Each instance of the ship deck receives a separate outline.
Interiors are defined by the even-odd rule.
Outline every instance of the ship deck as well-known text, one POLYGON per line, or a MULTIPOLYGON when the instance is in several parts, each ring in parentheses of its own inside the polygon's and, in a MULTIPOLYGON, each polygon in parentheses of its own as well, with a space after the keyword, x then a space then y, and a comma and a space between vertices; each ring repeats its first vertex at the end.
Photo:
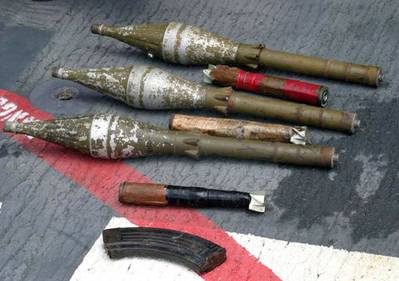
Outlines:
MULTIPOLYGON (((339 152, 339 165, 332 170, 217 158, 205 158, 198 161, 176 156, 154 157, 121 161, 94 160, 71 151, 34 140, 0 133, 0 250, 0 280, 100 280, 107 277, 107 265, 122 281, 133 275, 139 280, 153 280, 163 272, 169 275, 162 280, 197 280, 198 276, 180 267, 167 266, 148 260, 123 261, 118 269, 103 256, 100 242, 95 242, 108 223, 114 225, 122 220, 112 217, 123 217, 138 226, 162 226, 201 234, 206 238, 223 243, 229 253, 226 264, 201 278, 209 280, 398 280, 399 232, 398 147, 399 43, 399 1, 319 1, 315 0, 301 1, 168 1, 29 1, 0 1, 0 117, 1 123, 20 110, 36 118, 64 117, 97 112, 113 112, 166 127, 170 115, 176 111, 150 111, 136 110, 75 83, 51 78, 51 68, 56 66, 81 67, 125 66, 131 64, 146 64, 161 68, 190 80, 201 82, 203 67, 174 65, 149 58, 141 51, 117 41, 89 33, 92 23, 125 24, 180 21, 204 27, 210 31, 247 43, 263 43, 269 48, 382 66, 385 73, 385 83, 379 88, 369 87, 296 75, 269 70, 263 72, 325 84, 331 89, 329 107, 358 113, 362 128, 352 135, 311 128, 313 143, 335 146, 339 152), (195 210, 168 208, 164 209, 129 207, 121 206, 117 201, 117 184, 128 179, 173 184, 248 191, 266 191, 269 209, 265 214, 257 215, 241 210, 209 209, 195 210), (65 90, 74 92, 72 100, 58 100, 57 95, 65 90)), ((208 111, 177 111, 217 117, 208 111)), ((262 120, 236 114, 237 119, 262 120)))

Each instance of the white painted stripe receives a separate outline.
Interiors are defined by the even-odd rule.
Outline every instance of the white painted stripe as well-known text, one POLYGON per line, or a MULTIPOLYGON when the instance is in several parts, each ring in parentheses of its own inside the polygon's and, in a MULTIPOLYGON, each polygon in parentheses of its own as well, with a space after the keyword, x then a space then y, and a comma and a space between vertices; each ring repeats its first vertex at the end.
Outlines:
POLYGON ((344 250, 333 249, 335 248, 272 239, 260 237, 248 234, 229 233, 231 236, 264 264, 271 268, 275 274, 285 281, 373 281, 395 281, 399 280, 399 258, 356 252, 351 252, 344 250))
POLYGON ((90 149, 90 153, 92 157, 103 158, 109 158, 107 150, 107 143, 109 126, 112 118, 112 114, 96 114, 93 118, 90 131, 90 138, 89 143, 90 149))
MULTIPOLYGON (((399 258, 356 252, 352 252, 314 245, 272 239, 246 234, 229 233, 232 237, 267 266, 284 281, 395 281, 399 280, 399 258)), ((175 280, 194 281, 203 280, 199 275, 185 267, 165 261, 141 258, 126 258, 118 260, 110 260, 103 249, 102 235, 100 236, 72 276, 71 281, 87 281, 94 280, 98 281, 119 280, 175 280)), ((112 218, 106 228, 135 226, 124 218, 112 218)))
POLYGON ((154 109, 157 110, 177 108, 179 109, 190 108, 199 108, 204 107, 206 96, 206 90, 200 85, 187 80, 181 79, 161 69, 138 65, 137 66, 133 66, 128 79, 126 99, 129 104, 136 108, 154 109))
POLYGON ((183 25, 182 23, 170 22, 172 23, 169 23, 165 31, 163 39, 162 54, 163 59, 166 61, 174 63, 179 63, 178 58, 176 55, 175 51, 177 47, 178 35, 178 33, 180 29, 183 25))
MULTIPOLYGON (((9 101, 8 99, 4 97, 0 97, 0 121, 18 121, 24 123, 35 121, 35 118, 31 116, 30 115, 29 113, 19 109, 18 105, 14 103, 9 101)), ((34 137, 30 136, 25 136, 29 139, 31 139, 34 137)))
POLYGON ((133 65, 132 68, 128 78, 127 84, 126 97, 126 102, 130 105, 137 108, 145 108, 143 104, 142 103, 142 97, 143 93, 141 92, 143 88, 143 78, 147 72, 149 72, 152 68, 148 66, 140 65, 133 65))
MULTIPOLYGON (((71 281, 88 281, 92 280, 99 281, 105 281, 116 280, 120 281, 145 280, 153 281, 157 280, 168 281, 192 281, 204 280, 193 271, 189 270, 184 266, 172 263, 166 261, 143 258, 125 258, 117 260, 110 260, 103 247, 102 236, 101 234, 72 276, 71 281)), ((132 225, 126 218, 112 218, 105 228, 126 227, 132 227, 136 225, 132 225)))

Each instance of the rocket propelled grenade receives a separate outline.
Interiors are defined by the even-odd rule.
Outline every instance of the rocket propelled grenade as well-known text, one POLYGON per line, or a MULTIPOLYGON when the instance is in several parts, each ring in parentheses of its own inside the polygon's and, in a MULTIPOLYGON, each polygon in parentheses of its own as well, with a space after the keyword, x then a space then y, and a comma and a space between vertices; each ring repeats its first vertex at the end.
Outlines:
POLYGON ((238 90, 242 90, 291 100, 299 102, 323 107, 327 105, 328 97, 328 88, 324 86, 302 81, 282 78, 258 73, 251 73, 235 67, 230 67, 226 65, 209 65, 208 69, 203 70, 205 82, 211 84, 211 83, 224 86, 230 86, 238 90))
POLYGON ((173 205, 176 206, 201 207, 237 208, 242 208, 261 213, 265 212, 265 194, 260 192, 249 193, 245 192, 218 190, 199 187, 188 187, 160 184, 125 182, 120 185, 119 194, 119 202, 126 204, 140 205, 161 206, 173 205))
POLYGON ((226 115, 232 113, 242 113, 261 117, 272 118, 295 123, 302 125, 307 125, 353 133, 359 124, 355 113, 345 112, 322 108, 293 102, 234 91, 231 87, 219 88, 206 86, 182 79, 160 69, 141 65, 135 65, 128 67, 105 68, 91 69, 71 69, 55 68, 51 74, 55 77, 75 81, 119 100, 135 108, 158 110, 183 109, 209 109, 217 111, 226 115))
POLYGON ((356 64, 342 61, 302 55, 268 49, 261 45, 252 45, 230 40, 197 27, 175 22, 166 23, 120 26, 122 27, 99 24, 92 25, 91 29, 93 33, 111 37, 141 49, 151 57, 156 56, 168 62, 182 64, 195 64, 199 65, 218 64, 237 64, 252 67, 260 66, 309 75, 369 85, 376 86, 382 81, 382 71, 379 66, 356 64))
POLYGON ((174 114, 170 117, 169 124, 169 129, 173 130, 182 131, 200 132, 211 135, 225 137, 232 137, 240 139, 249 139, 291 143, 303 145, 310 143, 310 138, 307 127, 299 126, 289 126, 277 124, 271 124, 251 121, 232 119, 185 115, 181 114, 174 114))
POLYGON ((291 144, 250 140, 240 140, 232 138, 218 137, 195 133, 172 131, 128 118, 110 114, 97 114, 73 118, 57 119, 46 121, 36 121, 28 123, 4 122, 4 131, 14 133, 25 134, 67 147, 72 148, 97 158, 112 159, 144 157, 154 155, 183 155, 198 159, 203 156, 221 156, 242 159, 248 159, 300 165, 318 166, 329 168, 333 168, 337 160, 334 147, 316 146, 304 146, 291 144))

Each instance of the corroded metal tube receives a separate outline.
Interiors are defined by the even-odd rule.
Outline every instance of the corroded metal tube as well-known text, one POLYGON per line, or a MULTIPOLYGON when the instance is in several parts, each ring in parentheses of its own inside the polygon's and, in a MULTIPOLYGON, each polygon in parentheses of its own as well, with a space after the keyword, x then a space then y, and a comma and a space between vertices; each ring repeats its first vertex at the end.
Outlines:
POLYGON ((248 159, 300 165, 306 165, 333 168, 337 159, 334 147, 317 146, 313 145, 305 146, 291 144, 250 140, 240 140, 232 138, 218 137, 195 133, 172 131, 154 126, 150 124, 136 121, 131 119, 110 114, 95 114, 97 115, 82 116, 75 118, 58 119, 46 121, 36 121, 29 123, 5 122, 3 131, 28 135, 71 148, 76 149, 93 157, 108 159, 133 158, 155 155, 183 155, 198 159, 202 156, 221 156, 242 159, 248 159))
POLYGON ((230 86, 238 90, 242 90, 267 95, 274 97, 282 98, 299 102, 323 107, 327 105, 328 97, 328 88, 324 86, 302 81, 284 78, 258 73, 251 73, 235 67, 230 67, 226 65, 209 65, 208 69, 203 70, 205 82, 225 86, 230 86))
POLYGON ((119 201, 125 204, 159 206, 165 206, 170 205, 188 207, 207 207, 230 208, 242 208, 257 212, 265 212, 265 194, 261 192, 250 193, 237 191, 229 191, 196 187, 179 186, 162 184, 128 182, 124 182, 120 185, 119 192, 119 201))
POLYGON ((241 139, 249 139, 291 143, 304 145, 310 142, 310 137, 307 128, 302 126, 288 126, 277 124, 264 123, 251 121, 233 119, 196 116, 177 114, 172 114, 169 121, 169 126, 170 130, 199 132, 215 136, 230 137, 241 139))
POLYGON ((163 70, 147 66, 135 65, 128 67, 85 69, 72 69, 54 68, 52 75, 59 78, 70 80, 80 83, 121 101, 136 108, 156 110, 175 109, 211 109, 225 114, 234 113, 244 113, 261 117, 273 118, 296 123, 303 125, 308 125, 353 133, 359 122, 355 113, 337 111, 266 97, 247 94, 233 91, 231 87, 223 88, 217 88, 201 85, 175 76, 163 70))
POLYGON ((249 45, 230 40, 197 27, 175 22, 167 23, 135 25, 118 27, 101 24, 96 24, 91 27, 93 33, 111 37, 141 49, 148 53, 150 57, 156 56, 168 62, 184 64, 239 64, 252 67, 262 66, 287 71, 339 80, 376 86, 382 81, 382 70, 378 66, 357 64, 335 60, 289 53, 268 49, 260 45, 249 45))

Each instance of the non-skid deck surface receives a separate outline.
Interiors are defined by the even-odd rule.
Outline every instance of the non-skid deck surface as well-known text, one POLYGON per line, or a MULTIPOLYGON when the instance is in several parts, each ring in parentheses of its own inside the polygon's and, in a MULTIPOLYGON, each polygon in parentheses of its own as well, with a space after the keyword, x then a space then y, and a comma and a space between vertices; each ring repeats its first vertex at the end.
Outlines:
MULTIPOLYGON (((200 83, 202 67, 189 67, 167 64, 155 59, 151 60, 140 51, 115 40, 90 34, 91 23, 130 24, 153 22, 182 21, 202 27, 230 38, 249 43, 263 43, 270 48, 378 65, 384 69, 387 83, 378 89, 270 71, 265 72, 322 83, 330 88, 330 107, 358 112, 362 127, 354 136, 311 128, 314 142, 335 146, 341 152, 337 169, 330 170, 215 158, 207 158, 199 161, 178 157, 156 157, 124 161, 110 164, 88 159, 55 147, 42 145, 38 150, 28 139, 13 139, 0 132, 0 280, 67 280, 81 276, 81 272, 91 267, 82 262, 105 226, 113 216, 124 215, 135 225, 147 225, 151 222, 205 234, 222 241, 227 234, 226 247, 236 254, 224 268, 203 277, 207 280, 241 280, 247 277, 253 280, 279 280, 314 280, 309 276, 318 276, 319 280, 336 280, 332 276, 344 276, 340 280, 373 280, 371 272, 388 272, 393 281, 399 279, 393 268, 399 253, 399 223, 397 216, 399 209, 398 173, 399 164, 398 127, 399 59, 399 3, 395 1, 315 1, 157 1, 4 1, 0 2, 0 90, 0 123, 21 109, 32 116, 67 116, 100 111, 115 112, 166 126, 171 112, 154 112, 135 110, 74 83, 50 78, 51 66, 78 67, 125 66, 131 64, 150 64, 200 83), (166 208, 159 217, 151 219, 148 214, 157 210, 127 210, 116 203, 115 184, 135 175, 154 182, 252 191, 263 190, 267 192, 271 210, 263 215, 255 215, 244 211, 216 210, 176 210, 168 217, 166 208), (345 269, 346 251, 360 254, 358 268, 371 266, 370 272, 360 275, 345 269), (78 94, 70 101, 60 101, 55 96, 67 86, 78 94), (322 261, 331 260, 330 266, 338 270, 323 274, 322 261), (98 169, 99 178, 87 171, 88 166, 98 169), (286 265, 276 258, 280 252, 287 258, 286 265), (288 249, 282 246, 284 242, 294 244, 288 249), (201 220, 202 226, 186 218, 201 220), (255 266, 257 257, 262 262, 255 266)), ((181 269, 176 269, 176 276, 186 276, 181 269)), ((217 116, 209 112, 194 113, 217 116)))

